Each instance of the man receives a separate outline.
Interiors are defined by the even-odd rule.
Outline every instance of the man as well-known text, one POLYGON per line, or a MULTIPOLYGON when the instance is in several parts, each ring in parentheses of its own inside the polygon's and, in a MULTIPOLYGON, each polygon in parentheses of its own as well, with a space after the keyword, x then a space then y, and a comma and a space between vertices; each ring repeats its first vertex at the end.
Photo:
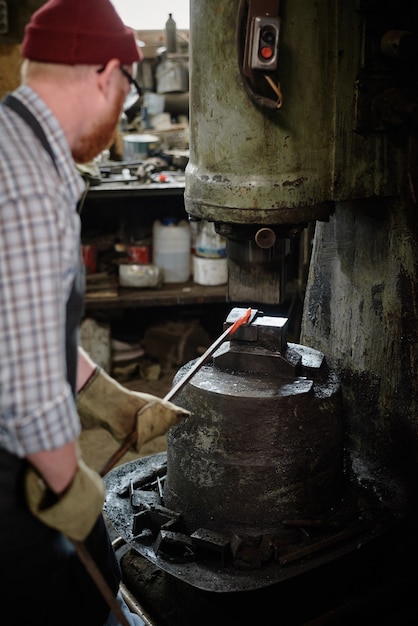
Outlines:
MULTIPOLYGON (((109 0, 49 0, 35 13, 26 28, 22 48, 22 85, 0 105, 0 550, 3 575, 0 587, 2 624, 99 626, 117 623, 101 593, 81 563, 73 546, 84 545, 96 563, 116 597, 121 577, 101 513, 105 488, 99 475, 85 465, 76 446, 81 427, 77 407, 86 420, 103 423, 121 442, 136 428, 138 449, 145 440, 163 433, 188 412, 153 396, 130 392, 104 373, 76 345, 85 282, 80 261, 80 222, 76 207, 85 186, 73 164, 89 162, 110 144, 132 81, 132 65, 140 60, 134 33, 123 25, 109 0)), ((142 622, 123 608, 132 624, 142 622)))

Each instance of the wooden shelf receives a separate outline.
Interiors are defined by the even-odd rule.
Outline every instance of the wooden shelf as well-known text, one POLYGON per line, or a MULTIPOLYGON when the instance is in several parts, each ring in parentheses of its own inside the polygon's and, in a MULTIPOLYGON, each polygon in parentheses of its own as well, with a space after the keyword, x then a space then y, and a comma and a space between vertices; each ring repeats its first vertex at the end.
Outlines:
POLYGON ((91 186, 88 192, 88 198, 91 200, 116 199, 121 199, 150 196, 154 197, 169 196, 183 196, 185 188, 184 180, 179 180, 179 182, 167 183, 151 183, 129 182, 125 183, 121 182, 111 182, 110 180, 99 185, 91 186))
POLYGON ((166 283, 161 289, 141 288, 129 288, 119 287, 117 296, 111 295, 91 295, 87 294, 85 300, 85 306, 86 310, 99 309, 107 309, 121 307, 125 308, 163 306, 171 306, 195 304, 216 303, 225 303, 228 301, 227 294, 227 285, 213 286, 201 286, 190 281, 186 283, 166 283))
MULTIPOLYGON (((167 307, 228 302, 228 285, 214 286, 200 286, 191 280, 185 283, 166 283, 160 288, 129 288, 117 286, 109 291, 85 293, 85 307, 86 311, 123 308, 136 308, 160 306, 167 307)), ((160 203, 164 201, 177 200, 176 207, 181 214, 187 217, 183 204, 184 186, 184 176, 178 175, 173 182, 165 183, 150 183, 144 184, 137 181, 127 183, 121 182, 108 181, 89 189, 83 214, 84 222, 87 218, 95 226, 97 222, 97 215, 96 210, 106 206, 119 215, 121 207, 130 208, 138 206, 148 219, 151 214, 155 220, 163 210, 167 214, 166 206, 160 203), (141 197, 145 197, 146 201, 138 203, 136 200, 141 197), (160 213, 154 214, 155 207, 159 209, 160 213)), ((132 220, 134 214, 130 212, 128 217, 132 220)))

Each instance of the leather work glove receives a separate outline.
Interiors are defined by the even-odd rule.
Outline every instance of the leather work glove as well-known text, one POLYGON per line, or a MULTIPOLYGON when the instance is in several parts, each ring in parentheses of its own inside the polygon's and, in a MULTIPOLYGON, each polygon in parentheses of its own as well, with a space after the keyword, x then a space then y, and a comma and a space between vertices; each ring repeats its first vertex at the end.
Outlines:
POLYGON ((189 416, 190 412, 169 402, 150 394, 131 391, 109 376, 105 371, 98 367, 95 372, 80 392, 77 399, 77 407, 83 426, 99 425, 110 431, 113 436, 118 442, 123 443, 132 433, 136 427, 137 437, 135 448, 137 452, 144 443, 160 435, 165 434, 170 427, 178 423, 180 419, 189 416))
POLYGON ((42 478, 31 465, 28 469, 25 476, 25 487, 26 499, 29 509, 33 515, 46 525, 59 531, 69 538, 75 541, 82 541, 88 536, 101 513, 104 501, 104 484, 99 474, 88 467, 80 458, 78 464, 78 469, 71 484, 62 495, 58 496, 51 491, 42 478))

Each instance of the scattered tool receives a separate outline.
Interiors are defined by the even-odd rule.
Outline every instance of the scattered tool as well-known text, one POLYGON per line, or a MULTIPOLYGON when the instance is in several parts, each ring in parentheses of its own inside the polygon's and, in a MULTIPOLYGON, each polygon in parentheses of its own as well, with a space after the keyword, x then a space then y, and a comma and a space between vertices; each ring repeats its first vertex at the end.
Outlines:
MULTIPOLYGON (((201 357, 200 356, 188 371, 170 390, 163 399, 165 401, 170 401, 190 380, 194 375, 209 359, 219 346, 241 326, 246 323, 250 323, 254 317, 252 314, 252 309, 248 308, 246 312, 240 317, 217 338, 209 347, 201 357)), ((137 438, 137 433, 135 429, 117 451, 112 455, 99 472, 102 477, 110 471, 114 466, 135 443, 137 438)))

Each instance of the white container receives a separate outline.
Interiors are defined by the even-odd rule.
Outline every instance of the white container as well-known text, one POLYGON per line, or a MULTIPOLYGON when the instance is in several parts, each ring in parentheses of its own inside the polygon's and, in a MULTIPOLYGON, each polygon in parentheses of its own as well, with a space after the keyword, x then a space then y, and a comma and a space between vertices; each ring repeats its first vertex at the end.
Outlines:
POLYGON ((119 264, 119 285, 126 287, 152 287, 150 288, 160 287, 163 282, 163 270, 159 267, 149 264, 137 264, 134 263, 130 264, 119 264))
POLYGON ((164 283, 179 283, 188 281, 191 273, 191 238, 190 227, 187 221, 183 220, 179 221, 171 218, 168 218, 162 221, 156 220, 153 225, 153 263, 164 270, 164 283))
POLYGON ((198 224, 198 230, 195 248, 195 254, 200 257, 217 258, 226 258, 227 254, 227 248, 226 250, 227 241, 225 238, 216 233, 214 223, 202 219, 198 224))
POLYGON ((123 136, 123 155, 124 161, 129 162, 140 160, 145 160, 149 157, 151 152, 156 149, 159 139, 157 136, 149 134, 131 134, 123 136))
POLYGON ((193 279, 196 284, 210 286, 222 285, 226 283, 228 279, 227 258, 209 258, 194 256, 193 259, 193 279))

